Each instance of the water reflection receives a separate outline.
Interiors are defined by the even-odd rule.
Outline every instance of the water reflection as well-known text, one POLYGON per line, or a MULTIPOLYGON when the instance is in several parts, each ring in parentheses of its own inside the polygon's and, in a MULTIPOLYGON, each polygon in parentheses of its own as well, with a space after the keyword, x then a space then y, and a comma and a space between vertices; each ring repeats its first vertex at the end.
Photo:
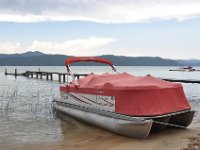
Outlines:
POLYGON ((21 77, 16 79, 9 77, 1 76, 0 81, 0 141, 1 149, 12 149, 21 145, 28 144, 39 144, 52 143, 57 143, 62 140, 62 133, 60 127, 60 119, 54 118, 52 110, 52 100, 58 96, 58 85, 52 84, 47 82, 43 82, 35 80, 29 80, 25 78, 21 77))
POLYGON ((91 125, 80 121, 65 115, 61 114, 57 114, 57 118, 58 117, 62 120, 60 123, 60 127, 62 131, 63 136, 62 145, 67 149, 89 149, 87 148, 94 149, 104 149, 109 147, 109 145, 111 146, 116 145, 112 143, 114 142, 118 142, 120 140, 129 139, 127 138, 122 136, 118 136, 115 134, 105 130, 91 125))

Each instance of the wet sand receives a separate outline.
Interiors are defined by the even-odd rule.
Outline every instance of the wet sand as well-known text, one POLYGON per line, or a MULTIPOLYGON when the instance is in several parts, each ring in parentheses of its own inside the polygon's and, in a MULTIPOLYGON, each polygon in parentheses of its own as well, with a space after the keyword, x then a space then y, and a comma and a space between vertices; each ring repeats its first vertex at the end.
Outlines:
MULTIPOLYGON (((103 136, 95 135, 84 135, 83 139, 79 138, 76 140, 72 142, 65 140, 60 143, 33 144, 15 145, 12 144, 8 146, 7 144, 3 145, 1 145, 1 150, 10 150, 8 149, 17 150, 28 150, 26 149, 33 150, 78 150, 76 149, 85 150, 120 150, 124 149, 128 150, 137 149, 142 149, 155 150, 159 149, 166 150, 199 150, 200 148, 200 130, 195 130, 189 129, 186 131, 168 131, 154 135, 150 135, 147 139, 142 140, 134 139, 127 138, 115 135, 108 134, 103 136), (87 138, 87 140, 84 139, 87 138)), ((82 134, 81 137, 83 136, 82 134)))
POLYGON ((200 150, 200 129, 198 120, 194 120, 193 124, 189 128, 185 129, 178 129, 172 128, 156 133, 150 134, 148 138, 144 139, 138 139, 130 138, 118 135, 90 125, 67 117, 61 119, 60 126, 62 134, 61 140, 55 139, 49 141, 45 139, 41 139, 41 142, 35 142, 26 144, 18 143, 10 143, 6 142, 1 144, 1 150, 28 150, 26 149, 33 150, 78 150, 120 150, 124 149, 126 150, 139 149, 158 150, 156 149, 169 150, 200 150))
POLYGON ((127 150, 138 149, 159 150, 157 149, 168 150, 199 150, 200 148, 200 129, 195 129, 179 130, 169 129, 169 130, 158 133, 152 134, 146 139, 142 139, 144 140, 138 139, 128 138, 116 135, 108 134, 107 133, 104 137, 103 135, 98 135, 94 136, 90 135, 88 138, 88 143, 87 141, 83 142, 79 142, 72 144, 62 143, 64 144, 58 148, 63 150, 67 149, 71 149, 76 150, 74 149, 87 150, 120 150, 125 149, 127 150))

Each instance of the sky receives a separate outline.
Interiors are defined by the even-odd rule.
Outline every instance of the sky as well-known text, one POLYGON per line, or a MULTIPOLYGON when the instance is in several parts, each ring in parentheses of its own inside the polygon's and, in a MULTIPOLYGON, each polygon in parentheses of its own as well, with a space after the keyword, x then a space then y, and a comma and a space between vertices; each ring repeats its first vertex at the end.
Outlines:
POLYGON ((164 58, 181 59, 200 59, 200 0, 0 0, 0 53, 4 54, 23 53, 29 51, 40 51, 47 54, 60 54, 80 56, 115 55, 126 56, 156 56, 164 58))

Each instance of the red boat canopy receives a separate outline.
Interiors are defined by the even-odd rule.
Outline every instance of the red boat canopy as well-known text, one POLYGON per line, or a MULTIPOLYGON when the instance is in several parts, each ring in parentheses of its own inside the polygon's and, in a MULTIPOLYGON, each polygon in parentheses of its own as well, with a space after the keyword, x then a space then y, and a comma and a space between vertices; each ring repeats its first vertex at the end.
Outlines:
POLYGON ((110 65, 115 72, 116 70, 116 69, 110 60, 104 59, 105 58, 93 57, 73 57, 69 58, 65 60, 65 64, 67 68, 68 73, 70 71, 70 67, 69 69, 71 63, 80 62, 93 62, 104 63, 110 65))
MULTIPOLYGON (((134 116, 154 116, 166 114, 190 109, 190 106, 188 102, 184 93, 182 85, 178 83, 171 83, 151 76, 139 77, 134 76, 126 73, 118 74, 110 74, 106 73, 102 75, 91 74, 84 78, 78 79, 79 88, 76 88, 72 82, 70 85, 68 91, 71 92, 92 94, 101 95, 111 96, 115 96, 115 112, 117 113, 129 115, 134 116)), ((66 91, 63 86, 60 91, 66 91)))

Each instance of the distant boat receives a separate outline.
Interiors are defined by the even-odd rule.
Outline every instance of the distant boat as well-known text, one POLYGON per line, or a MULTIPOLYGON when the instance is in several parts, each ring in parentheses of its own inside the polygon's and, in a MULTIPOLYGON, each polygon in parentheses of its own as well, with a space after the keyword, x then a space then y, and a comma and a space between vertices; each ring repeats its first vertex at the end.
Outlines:
POLYGON ((195 71, 195 69, 191 66, 185 66, 181 67, 177 69, 171 69, 168 71, 184 71, 188 72, 195 71))

